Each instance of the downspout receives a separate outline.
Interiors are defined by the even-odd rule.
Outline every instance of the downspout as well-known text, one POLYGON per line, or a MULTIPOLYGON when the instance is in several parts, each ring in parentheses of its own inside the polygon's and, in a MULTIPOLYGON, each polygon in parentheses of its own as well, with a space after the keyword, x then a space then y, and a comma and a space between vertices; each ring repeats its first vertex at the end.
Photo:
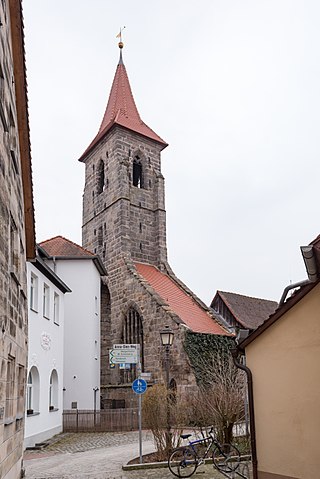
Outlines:
POLYGON ((307 246, 301 246, 300 248, 303 258, 308 276, 308 279, 286 286, 280 299, 279 306, 283 305, 286 299, 288 292, 292 289, 307 285, 314 282, 318 279, 318 271, 317 264, 312 245, 307 246))
POLYGON ((238 362, 238 355, 239 351, 237 347, 235 348, 231 348, 231 352, 235 366, 245 372, 247 376, 248 393, 249 411, 250 431, 251 453, 252 457, 253 479, 258 479, 257 463, 256 440, 255 420, 254 411, 253 390, 252 373, 250 369, 246 366, 238 362))

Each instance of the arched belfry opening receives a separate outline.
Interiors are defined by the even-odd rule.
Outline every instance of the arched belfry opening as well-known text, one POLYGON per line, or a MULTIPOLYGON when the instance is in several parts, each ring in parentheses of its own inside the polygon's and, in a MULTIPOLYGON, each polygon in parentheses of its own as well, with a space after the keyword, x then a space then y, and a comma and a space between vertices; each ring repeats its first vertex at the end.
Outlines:
POLYGON ((133 177, 132 175, 133 181, 133 186, 140 188, 144 188, 143 179, 143 170, 141 158, 137 155, 136 155, 133 161, 133 177))
POLYGON ((101 159, 98 164, 97 173, 97 194, 101 194, 104 191, 105 187, 105 168, 104 161, 101 159))
MULTIPOLYGON (((141 316, 138 312, 134 307, 130 307, 127 312, 124 318, 123 324, 122 335, 121 339, 123 344, 140 344, 140 350, 141 370, 144 371, 144 342, 143 321, 141 316)), ((123 371, 122 382, 132 382, 136 378, 137 372, 137 368, 135 365, 131 365, 131 369, 123 371)))

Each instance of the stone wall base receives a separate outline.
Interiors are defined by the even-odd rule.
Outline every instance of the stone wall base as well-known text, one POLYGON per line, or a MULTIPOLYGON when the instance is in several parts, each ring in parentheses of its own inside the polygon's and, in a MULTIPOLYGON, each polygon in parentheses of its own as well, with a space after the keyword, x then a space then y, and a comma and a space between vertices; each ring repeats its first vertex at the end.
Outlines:
POLYGON ((35 445, 36 444, 44 442, 49 439, 53 437, 53 436, 62 432, 62 425, 60 425, 45 431, 42 431, 31 436, 27 437, 25 437, 24 442, 24 448, 30 447, 34 447, 35 445))

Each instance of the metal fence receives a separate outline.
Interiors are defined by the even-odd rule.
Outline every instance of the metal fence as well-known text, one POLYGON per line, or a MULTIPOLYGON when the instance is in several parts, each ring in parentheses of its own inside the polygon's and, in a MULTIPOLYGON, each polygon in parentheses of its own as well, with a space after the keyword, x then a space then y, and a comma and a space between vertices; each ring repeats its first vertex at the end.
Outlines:
POLYGON ((65 410, 63 413, 63 432, 106 432, 127 431, 138 430, 138 408, 121 408, 121 409, 89 410, 65 410))

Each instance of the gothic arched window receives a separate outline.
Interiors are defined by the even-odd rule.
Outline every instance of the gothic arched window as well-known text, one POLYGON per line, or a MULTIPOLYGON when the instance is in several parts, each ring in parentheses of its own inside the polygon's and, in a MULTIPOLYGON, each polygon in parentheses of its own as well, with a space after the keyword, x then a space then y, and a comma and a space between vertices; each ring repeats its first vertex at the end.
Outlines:
POLYGON ((105 167, 103 159, 102 161, 101 159, 98 165, 97 178, 97 194, 98 194, 102 193, 105 187, 105 167))
POLYGON ((144 187, 143 182, 143 173, 142 164, 139 156, 136 156, 133 161, 133 186, 135 186, 139 188, 143 188, 144 187))
MULTIPOLYGON (((123 323, 122 340, 124 344, 140 344, 140 350, 141 370, 144 371, 144 343, 143 324, 142 319, 140 315, 134 308, 130 308, 127 313, 123 323)), ((130 374, 127 375, 127 381, 131 381, 132 379, 136 377, 136 369, 137 368, 133 367, 130 374)))

